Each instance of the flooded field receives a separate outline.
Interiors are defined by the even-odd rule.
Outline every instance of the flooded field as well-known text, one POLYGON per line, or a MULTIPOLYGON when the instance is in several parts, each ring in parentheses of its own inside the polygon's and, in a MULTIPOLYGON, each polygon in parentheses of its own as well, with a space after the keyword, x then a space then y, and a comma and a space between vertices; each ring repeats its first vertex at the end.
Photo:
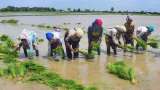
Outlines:
MULTIPOLYGON (((107 56, 106 53, 106 46, 104 42, 104 38, 103 36, 103 41, 101 47, 102 51, 102 55, 100 56, 96 56, 96 58, 92 60, 85 60, 81 55, 79 59, 78 59, 70 61, 64 60, 58 61, 58 62, 46 57, 48 48, 47 47, 47 42, 45 39, 45 32, 50 31, 52 30, 50 30, 34 27, 29 26, 32 24, 44 24, 57 25, 61 25, 65 23, 71 23, 66 26, 72 28, 75 24, 80 22, 85 28, 87 31, 87 27, 91 24, 93 20, 99 17, 103 18, 105 27, 112 27, 116 25, 120 25, 124 23, 125 21, 125 17, 127 16, 115 15, 101 15, 97 16, 93 15, 80 15, 76 16, 24 16, 4 17, 0 17, 0 20, 7 19, 15 19, 19 20, 19 24, 17 25, 4 24, 0 24, 0 33, 2 33, 6 34, 10 36, 14 39, 16 39, 16 38, 24 28, 36 31, 39 37, 43 38, 45 41, 41 44, 39 45, 40 55, 40 56, 37 61, 47 67, 51 70, 59 74, 63 77, 67 79, 72 79, 84 85, 89 85, 94 86, 98 88, 98 90, 160 90, 160 85, 159 87, 160 79, 160 51, 156 53, 146 52, 142 54, 128 53, 124 54, 122 50, 119 50, 118 55, 116 56, 107 56), (118 77, 107 72, 106 65, 107 67, 107 63, 112 62, 118 61, 119 60, 123 60, 129 65, 135 68, 137 76, 138 83, 134 85, 129 82, 129 81, 118 78, 118 77)), ((42 85, 32 84, 33 85, 27 84, 15 83, 10 81, 6 81, 2 79, 1 81, 0 79, 0 87, 3 90, 49 90, 49 88, 42 85)), ((158 16, 133 16, 134 22, 136 26, 152 24, 156 25, 156 32, 153 33, 153 35, 160 35, 160 17, 158 16)), ((80 48, 84 48, 87 49, 88 45, 87 40, 87 36, 85 35, 81 41, 80 44, 80 48)), ((63 40, 63 36, 62 34, 62 38, 63 40)))

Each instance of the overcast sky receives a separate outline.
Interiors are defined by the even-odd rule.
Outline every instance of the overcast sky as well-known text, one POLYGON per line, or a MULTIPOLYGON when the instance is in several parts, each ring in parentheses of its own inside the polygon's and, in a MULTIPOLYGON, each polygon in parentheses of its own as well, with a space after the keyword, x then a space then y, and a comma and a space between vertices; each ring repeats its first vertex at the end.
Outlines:
POLYGON ((115 10, 121 10, 138 11, 144 10, 145 11, 156 11, 160 12, 160 0, 0 0, 0 8, 8 6, 14 6, 21 7, 25 6, 30 7, 54 7, 59 9, 74 8, 80 8, 84 9, 86 8, 100 10, 108 10, 112 7, 115 7, 115 10))

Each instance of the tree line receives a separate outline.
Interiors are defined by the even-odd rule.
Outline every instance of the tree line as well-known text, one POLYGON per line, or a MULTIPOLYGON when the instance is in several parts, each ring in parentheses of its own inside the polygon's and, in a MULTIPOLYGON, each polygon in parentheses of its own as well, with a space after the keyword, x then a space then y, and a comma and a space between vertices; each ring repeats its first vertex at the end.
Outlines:
POLYGON ((76 9, 68 8, 65 10, 61 9, 57 9, 53 7, 52 8, 46 7, 20 7, 8 6, 4 8, 1 8, 0 11, 3 12, 24 12, 22 11, 27 12, 27 11, 30 12, 28 11, 43 12, 73 12, 88 13, 113 13, 117 14, 115 13, 122 14, 129 14, 127 13, 132 14, 149 14, 160 15, 160 13, 158 12, 153 12, 139 11, 131 11, 133 12, 129 11, 125 10, 127 11, 115 11, 115 9, 116 8, 112 7, 108 10, 104 10, 100 11, 93 9, 84 9, 78 8, 76 9))

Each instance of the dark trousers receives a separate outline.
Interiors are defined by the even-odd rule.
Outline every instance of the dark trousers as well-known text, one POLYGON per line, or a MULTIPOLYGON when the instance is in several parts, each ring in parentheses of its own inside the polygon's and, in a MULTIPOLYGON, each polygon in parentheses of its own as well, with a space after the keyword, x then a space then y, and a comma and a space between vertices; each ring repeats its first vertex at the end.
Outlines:
POLYGON ((112 37, 108 36, 105 37, 106 41, 107 49, 107 54, 110 55, 111 53, 111 49, 110 51, 111 47, 113 49, 115 56, 117 53, 117 46, 113 41, 112 37))
POLYGON ((107 54, 110 55, 111 51, 110 53, 110 48, 112 48, 114 52, 115 56, 117 53, 117 46, 114 44, 108 43, 107 46, 107 54))
MULTIPOLYGON (((35 50, 36 56, 39 56, 39 51, 33 44, 33 50, 35 50)), ((23 52, 24 50, 25 57, 28 57, 27 49, 30 49, 28 48, 23 47, 23 52)))
POLYGON ((36 56, 39 56, 39 51, 35 45, 33 45, 33 50, 35 50, 36 56))
MULTIPOLYGON (((133 38, 129 35, 125 34, 124 37, 124 42, 125 40, 124 45, 125 48, 127 44, 131 44, 132 47, 134 47, 134 42, 133 38)), ((124 52, 126 52, 126 49, 124 49, 124 52)))
POLYGON ((27 48, 23 48, 23 50, 26 58, 27 56, 28 58, 27 48))
MULTIPOLYGON (((79 56, 79 52, 77 51, 78 52, 73 52, 73 55, 72 52, 73 51, 69 50, 71 49, 66 46, 66 50, 67 56, 69 59, 76 58, 80 57, 79 56)), ((76 43, 70 43, 73 49, 75 49, 79 48, 79 43, 78 42, 76 43)))
MULTIPOLYGON (((93 47, 92 42, 98 42, 98 40, 89 40, 88 44, 89 42, 88 49, 88 53, 92 53, 93 47)), ((101 50, 100 46, 96 48, 97 54, 100 55, 101 54, 101 50)))

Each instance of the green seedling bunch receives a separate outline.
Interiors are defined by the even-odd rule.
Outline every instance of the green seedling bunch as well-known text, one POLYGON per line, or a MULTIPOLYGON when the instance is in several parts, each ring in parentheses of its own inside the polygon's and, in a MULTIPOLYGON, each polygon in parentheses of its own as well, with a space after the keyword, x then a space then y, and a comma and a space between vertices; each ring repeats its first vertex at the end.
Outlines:
POLYGON ((119 77, 120 78, 127 80, 129 80, 133 83, 135 83, 136 82, 135 77, 136 79, 136 75, 134 69, 128 66, 122 61, 120 61, 113 63, 109 63, 107 66, 108 71, 113 74, 119 77))
POLYGON ((4 23, 17 24, 18 22, 18 20, 12 19, 8 19, 10 20, 1 20, 0 23, 4 23))

